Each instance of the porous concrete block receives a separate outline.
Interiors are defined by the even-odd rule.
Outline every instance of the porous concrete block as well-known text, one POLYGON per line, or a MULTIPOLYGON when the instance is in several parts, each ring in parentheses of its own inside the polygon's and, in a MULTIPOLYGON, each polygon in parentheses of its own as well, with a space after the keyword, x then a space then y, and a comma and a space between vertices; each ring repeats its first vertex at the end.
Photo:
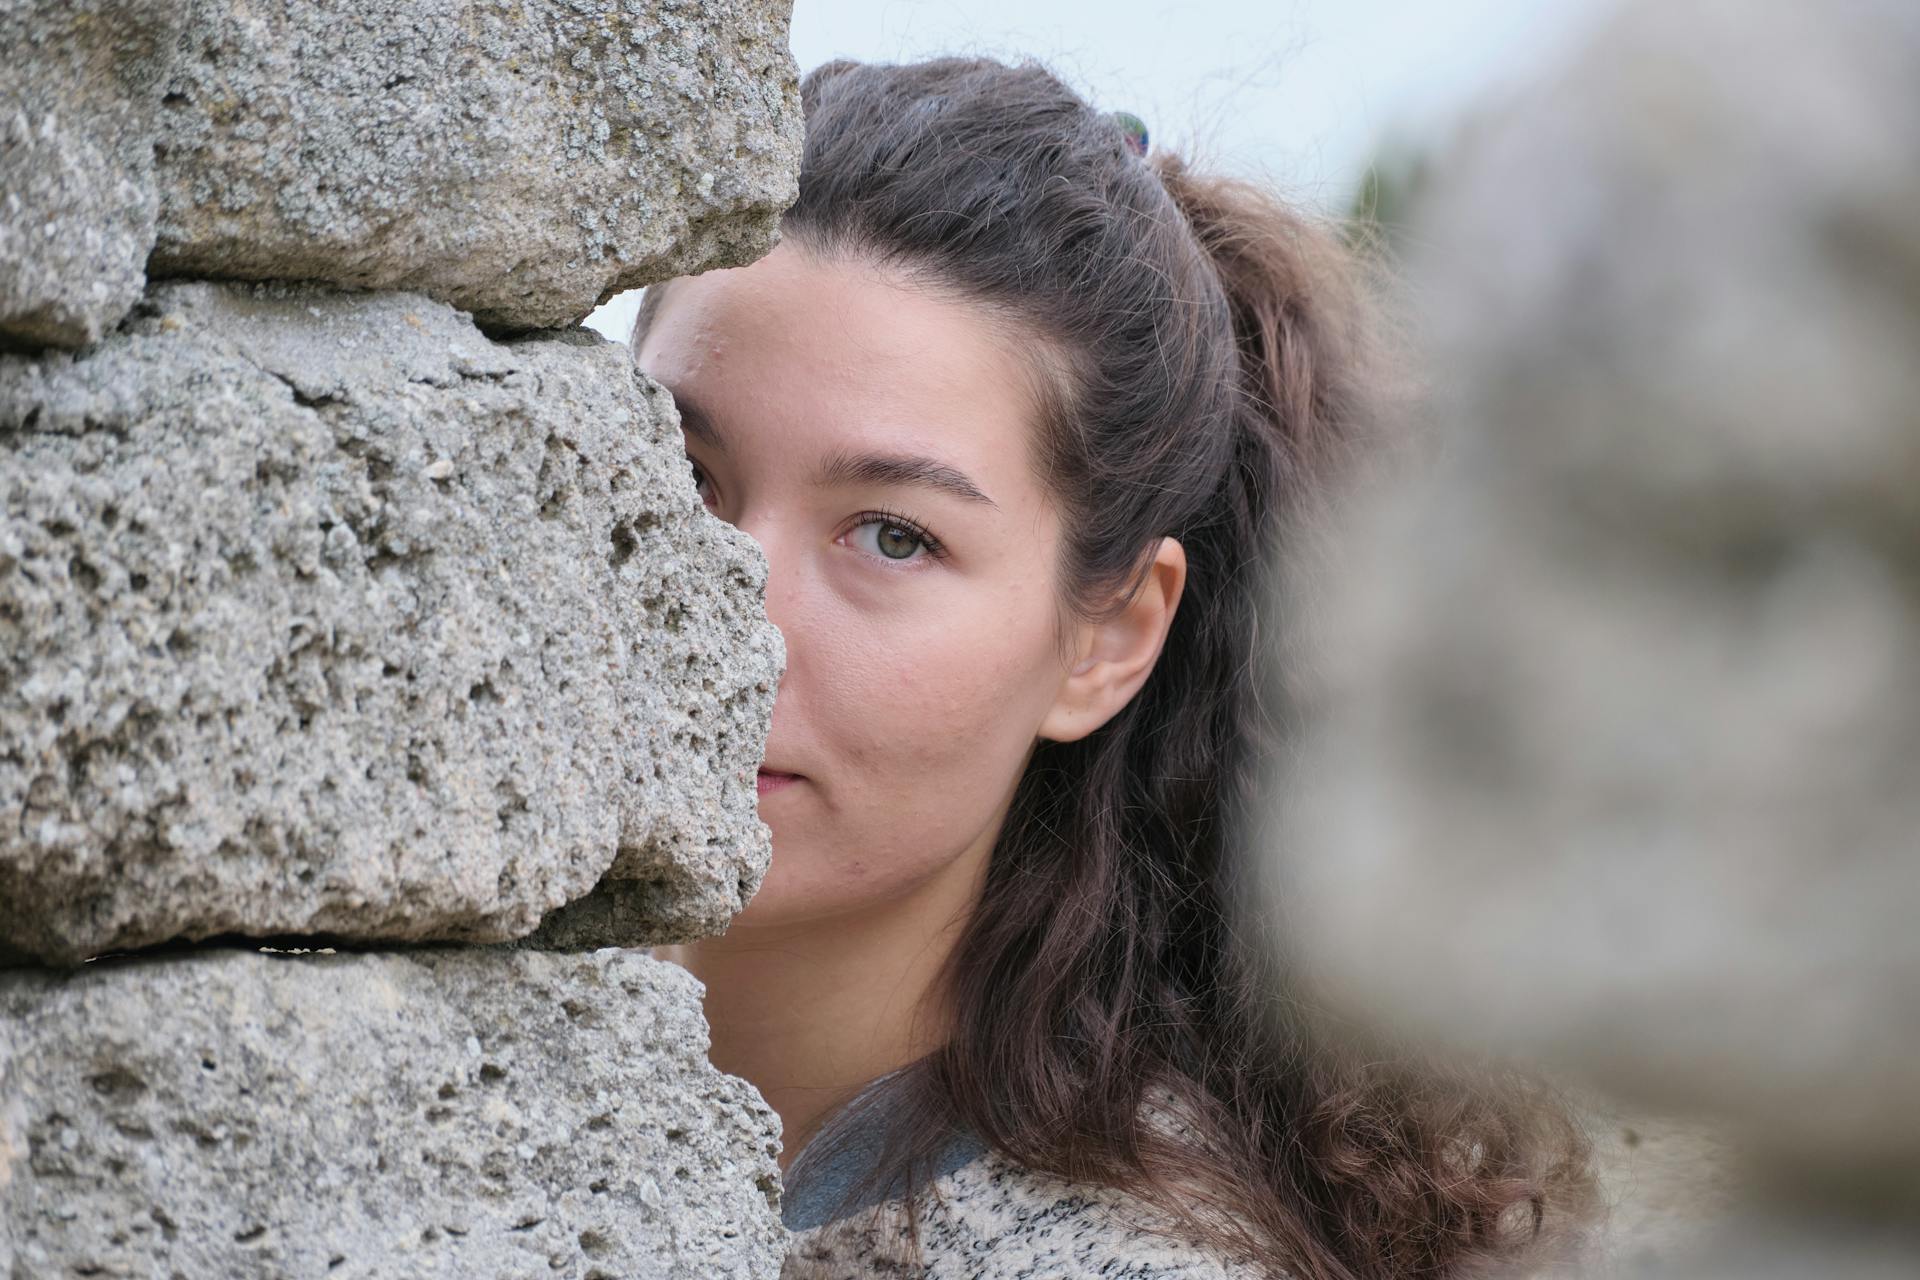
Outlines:
MULTIPOLYGON (((6 1203, 12 1191, 12 1184, 27 1155, 25 1108, 14 1084, 9 1029, 5 1021, 0 1021, 0 1204, 6 1203)), ((14 1226, 0 1213, 0 1273, 10 1277, 22 1274, 15 1267, 14 1226)))
POLYGON ((771 247, 778 214, 796 198, 801 126, 795 65, 788 47, 789 0, 425 0, 355 7, 349 20, 325 0, 294 0, 269 6, 200 0, 152 124, 161 207, 152 271, 177 276, 304 279, 424 292, 472 312, 483 326, 515 328, 572 324, 616 291, 717 266, 744 265, 771 247))
POLYGON ((614 292, 668 277, 752 261, 774 244, 779 213, 795 199, 802 127, 796 68, 787 44, 790 0, 418 0, 346 8, 320 0, 254 5, 225 0, 87 0, 81 5, 10 1, 0 8, 0 33, 26 87, 0 115, 0 189, 26 209, 25 222, 0 245, 0 269, 18 261, 21 285, 0 284, 0 330, 24 342, 72 345, 95 337, 134 301, 143 264, 154 276, 297 280, 423 292, 472 312, 484 327, 509 330, 572 324, 614 292))
POLYGON ((186 8, 172 0, 0 0, 0 275, 0 348, 76 347, 95 340, 122 317, 142 293, 146 259, 155 242, 158 199, 153 166, 153 118, 186 8))
POLYGON ((0 1240, 11 1238, 17 1275, 472 1278, 534 1276, 773 1280, 786 1239, 778 1218, 778 1119, 749 1085, 710 1066, 698 983, 679 968, 619 949, 579 955, 460 949, 391 954, 285 956, 214 949, 98 963, 70 974, 0 973, 0 1021, 13 1045, 6 1103, 24 1143, 0 1150, 0 1240))
POLYGON ((57 962, 174 939, 223 935, 496 941, 520 936, 610 874, 650 883, 653 914, 619 937, 575 938, 579 945, 718 932, 757 885, 770 851, 753 786, 784 651, 761 606, 765 565, 756 545, 700 506, 667 393, 633 370, 625 348, 578 330, 495 344, 450 307, 408 294, 357 295, 281 286, 158 286, 124 330, 78 356, 0 357, 0 945, 57 962))
POLYGON ((1289 941, 1354 1004, 1398 1025, 1555 1064, 1647 1106, 1719 1117, 1773 1174, 1858 1188, 1920 1167, 1920 784, 1920 14, 1913 5, 1865 0, 1823 6, 1693 0, 1636 4, 1566 70, 1435 163, 1410 267, 1439 386, 1429 464, 1377 479, 1345 503, 1347 552, 1288 665, 1319 679, 1271 806, 1289 941))

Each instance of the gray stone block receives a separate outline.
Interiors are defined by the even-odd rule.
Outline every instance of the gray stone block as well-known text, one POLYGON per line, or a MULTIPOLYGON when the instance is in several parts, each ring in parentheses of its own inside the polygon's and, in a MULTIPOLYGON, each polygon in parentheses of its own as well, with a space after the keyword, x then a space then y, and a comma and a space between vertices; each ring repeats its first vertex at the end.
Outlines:
MULTIPOLYGON (((0 1019, 0 1204, 6 1204, 14 1191, 13 1184, 28 1155, 25 1109, 14 1082, 10 1029, 7 1021, 0 1019)), ((15 1227, 4 1213, 0 1213, 0 1273, 10 1277, 22 1274, 15 1266, 14 1238, 15 1227)))
POLYGON ((749 1085, 710 1067, 698 983, 679 968, 616 949, 571 956, 497 950, 450 950, 401 955, 274 955, 218 950, 99 963, 68 975, 0 973, 0 1022, 13 1047, 0 1098, 0 1241, 11 1241, 16 1276, 447 1277, 635 1277, 650 1280, 773 1280, 786 1240, 778 1219, 777 1118, 749 1085))
POLYGON ((1295 663, 1324 682, 1272 807, 1290 941, 1354 1003, 1403 1026, 1552 1063, 1651 1106, 1720 1117, 1775 1175, 1856 1187, 1920 1165, 1920 784, 1920 36, 1920 9, 1884 0, 1805 5, 1662 1, 1633 6, 1574 62, 1435 164, 1410 273, 1438 369, 1434 451, 1424 468, 1384 479, 1346 504, 1348 555, 1295 663))
POLYGON ((155 240, 158 197, 154 179, 152 127, 186 6, 162 0, 0 0, 0 213, 0 347, 80 346, 95 340, 122 317, 141 295, 147 258, 155 240))
POLYGON ((761 606, 765 562, 751 540, 700 507, 666 392, 632 370, 625 348, 580 330, 494 344, 451 308, 417 296, 340 294, 291 286, 158 286, 125 329, 80 356, 0 357, 0 946, 58 961, 172 939, 223 935, 496 941, 520 936, 610 875, 652 885, 650 917, 623 917, 620 937, 575 937, 577 946, 718 932, 757 885, 770 851, 753 786, 784 651, 761 606))
POLYGON ((796 197, 801 122, 795 66, 787 46, 788 0, 696 4, 662 0, 425 0, 351 8, 314 0, 251 7, 226 0, 86 0, 85 6, 9 1, 0 26, 25 75, 0 101, 0 189, 22 205, 21 230, 0 244, 0 332, 19 342, 71 345, 97 337, 136 297, 143 263, 155 276, 299 280, 423 292, 472 312, 484 327, 509 330, 572 324, 615 291, 709 268, 745 264, 772 247, 778 215, 796 197))

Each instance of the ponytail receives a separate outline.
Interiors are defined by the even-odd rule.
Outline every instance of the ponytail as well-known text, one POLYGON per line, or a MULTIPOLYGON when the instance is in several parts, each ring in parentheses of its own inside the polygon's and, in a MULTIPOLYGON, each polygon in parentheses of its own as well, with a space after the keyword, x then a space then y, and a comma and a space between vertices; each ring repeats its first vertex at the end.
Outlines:
POLYGON ((1363 261, 1326 226, 1313 224, 1257 184, 1229 177, 1196 175, 1177 153, 1156 153, 1150 163, 1217 274, 1228 301, 1247 427, 1272 438, 1283 487, 1277 501, 1298 500, 1325 489, 1321 479, 1368 440, 1379 393, 1369 394, 1369 382, 1384 382, 1387 371, 1370 327, 1380 303, 1363 289, 1363 261))

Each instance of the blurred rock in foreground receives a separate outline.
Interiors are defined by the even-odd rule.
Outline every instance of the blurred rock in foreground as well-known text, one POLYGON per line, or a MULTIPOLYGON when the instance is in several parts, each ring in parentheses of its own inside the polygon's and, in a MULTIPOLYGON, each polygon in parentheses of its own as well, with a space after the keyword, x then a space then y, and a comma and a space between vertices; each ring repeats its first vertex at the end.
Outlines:
MULTIPOLYGON (((1422 463, 1355 480, 1334 573, 1286 646, 1302 730, 1269 824, 1292 945, 1346 1005, 1394 1026, 1568 1071, 1636 1104, 1712 1119, 1742 1152, 1740 1211, 1770 1222, 1780 1247, 1750 1275, 1788 1275, 1801 1242, 1841 1240, 1816 1273, 1871 1275, 1890 1256, 1920 1275, 1920 1241, 1873 1233, 1920 1211, 1920 625, 1920 6, 1886 0, 1822 4, 1667 1, 1629 6, 1573 62, 1443 160, 1409 242, 1422 247, 1408 269, 1434 392, 1422 463)), ((1674 1266, 1673 1274, 1733 1274, 1728 1258, 1674 1266)))

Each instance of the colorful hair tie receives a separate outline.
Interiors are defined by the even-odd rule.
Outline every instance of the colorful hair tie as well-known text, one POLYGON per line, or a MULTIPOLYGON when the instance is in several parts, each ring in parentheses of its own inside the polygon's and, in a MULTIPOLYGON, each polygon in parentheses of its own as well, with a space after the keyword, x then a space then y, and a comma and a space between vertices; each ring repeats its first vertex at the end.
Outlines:
POLYGON ((1138 155, 1143 157, 1148 154, 1149 140, 1147 124, 1138 116, 1126 111, 1115 111, 1109 113, 1110 118, 1120 127, 1125 135, 1128 146, 1138 155))

